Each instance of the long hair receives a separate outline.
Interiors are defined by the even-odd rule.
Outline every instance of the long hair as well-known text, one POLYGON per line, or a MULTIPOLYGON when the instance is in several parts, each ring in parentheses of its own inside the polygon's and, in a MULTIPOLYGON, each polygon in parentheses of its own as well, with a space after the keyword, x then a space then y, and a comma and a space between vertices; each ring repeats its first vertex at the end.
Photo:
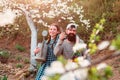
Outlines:
MULTIPOLYGON (((53 23, 49 26, 54 26, 58 29, 57 30, 59 33, 57 34, 53 43, 55 43, 56 39, 58 35, 60 32, 60 28, 58 24, 59 23, 53 23)), ((47 44, 50 42, 51 38, 49 34, 48 35, 47 44)))

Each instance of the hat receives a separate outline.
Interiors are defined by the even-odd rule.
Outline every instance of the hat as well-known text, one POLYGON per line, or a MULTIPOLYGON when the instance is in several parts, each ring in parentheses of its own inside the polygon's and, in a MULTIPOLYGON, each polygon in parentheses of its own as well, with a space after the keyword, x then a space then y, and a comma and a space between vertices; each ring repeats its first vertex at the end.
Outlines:
POLYGON ((77 29, 77 27, 78 25, 74 23, 71 23, 67 25, 66 29, 73 28, 77 29))

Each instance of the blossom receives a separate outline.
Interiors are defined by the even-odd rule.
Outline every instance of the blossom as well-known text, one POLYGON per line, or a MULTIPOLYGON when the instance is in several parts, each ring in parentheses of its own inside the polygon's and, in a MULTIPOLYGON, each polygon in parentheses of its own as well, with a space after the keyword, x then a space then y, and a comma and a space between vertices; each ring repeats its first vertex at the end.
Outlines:
POLYGON ((77 69, 79 70, 71 71, 66 73, 60 77, 60 80, 86 80, 86 79, 88 75, 88 69, 77 69))
POLYGON ((78 67, 78 64, 72 61, 68 61, 66 65, 65 66, 66 71, 67 70, 71 70, 74 69, 78 67))
POLYGON ((76 80, 73 72, 69 71, 71 72, 69 72, 65 74, 60 77, 60 80, 76 80))
POLYGON ((57 74, 61 74, 65 72, 65 70, 62 63, 59 61, 55 61, 51 63, 51 66, 46 68, 45 73, 47 75, 53 75, 59 73, 57 74))
POLYGON ((109 50, 116 50, 116 47, 112 45, 109 47, 109 50))
POLYGON ((1 12, 0 13, 0 26, 3 26, 9 24, 13 24, 16 17, 15 13, 10 9, 5 10, 7 11, 1 12))
POLYGON ((107 64, 106 63, 102 63, 98 65, 97 66, 97 70, 99 70, 103 69, 107 67, 107 64))
POLYGON ((46 76, 42 76, 41 79, 42 80, 48 80, 50 79, 46 76))
POLYGON ((73 48, 73 52, 76 53, 78 51, 82 51, 84 48, 85 50, 87 45, 84 43, 78 43, 74 45, 73 48))
POLYGON ((82 69, 75 70, 74 72, 73 72, 75 76, 76 80, 86 80, 88 75, 88 69, 86 68, 82 69))
POLYGON ((77 60, 78 60, 78 64, 82 67, 85 67, 90 65, 91 64, 89 60, 88 60, 83 57, 78 57, 77 60))
POLYGON ((108 47, 110 43, 108 42, 110 41, 105 41, 101 42, 98 46, 98 49, 101 50, 102 50, 108 47))

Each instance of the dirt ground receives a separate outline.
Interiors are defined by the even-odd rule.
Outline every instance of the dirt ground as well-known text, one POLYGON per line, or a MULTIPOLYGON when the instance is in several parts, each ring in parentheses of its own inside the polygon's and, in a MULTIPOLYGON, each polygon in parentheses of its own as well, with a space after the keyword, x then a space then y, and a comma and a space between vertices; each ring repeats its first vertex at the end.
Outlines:
MULTIPOLYGON (((10 56, 7 62, 8 63, 1 63, 0 61, 0 77, 5 76, 3 75, 7 75, 8 79, 9 80, 16 80, 16 77, 18 78, 18 76, 17 77, 16 75, 17 72, 22 73, 18 71, 24 71, 25 68, 26 70, 29 66, 30 52, 30 39, 28 38, 29 39, 23 38, 18 38, 14 40, 5 39, 1 39, 0 42, 0 49, 4 49, 9 51, 10 52, 10 56), (25 46, 25 49, 27 49, 23 52, 21 52, 16 49, 15 50, 15 46, 16 44, 20 44, 24 46, 25 46)), ((113 73, 114 75, 108 80, 120 80, 120 56, 117 57, 105 60, 104 62, 108 63, 111 67, 112 66, 113 73)), ((96 54, 92 55, 91 59, 92 59, 93 62, 100 59, 104 56, 108 55, 109 53, 109 51, 105 50, 107 51, 102 51, 96 54)), ((25 76, 27 76, 26 79, 23 80, 34 80, 35 76, 34 74, 30 74, 30 76, 28 72, 28 75, 25 76)), ((19 76, 19 77, 21 76, 21 77, 25 74, 19 76)))

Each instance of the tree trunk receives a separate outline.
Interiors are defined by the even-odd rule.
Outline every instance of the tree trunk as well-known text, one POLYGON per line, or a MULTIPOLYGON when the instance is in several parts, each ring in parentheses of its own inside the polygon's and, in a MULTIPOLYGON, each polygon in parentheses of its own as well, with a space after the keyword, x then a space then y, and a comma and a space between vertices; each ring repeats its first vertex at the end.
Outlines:
MULTIPOLYGON (((35 57, 34 52, 34 50, 37 46, 37 30, 35 26, 33 21, 32 20, 32 19, 29 15, 29 11, 28 13, 25 9, 24 11, 26 19, 31 31, 31 43, 30 47, 31 45, 30 50, 30 54, 31 52, 30 59, 30 69, 32 72, 35 68, 36 66, 36 61, 34 57, 35 57)), ((22 11, 23 11, 23 10, 22 9, 22 11)))

